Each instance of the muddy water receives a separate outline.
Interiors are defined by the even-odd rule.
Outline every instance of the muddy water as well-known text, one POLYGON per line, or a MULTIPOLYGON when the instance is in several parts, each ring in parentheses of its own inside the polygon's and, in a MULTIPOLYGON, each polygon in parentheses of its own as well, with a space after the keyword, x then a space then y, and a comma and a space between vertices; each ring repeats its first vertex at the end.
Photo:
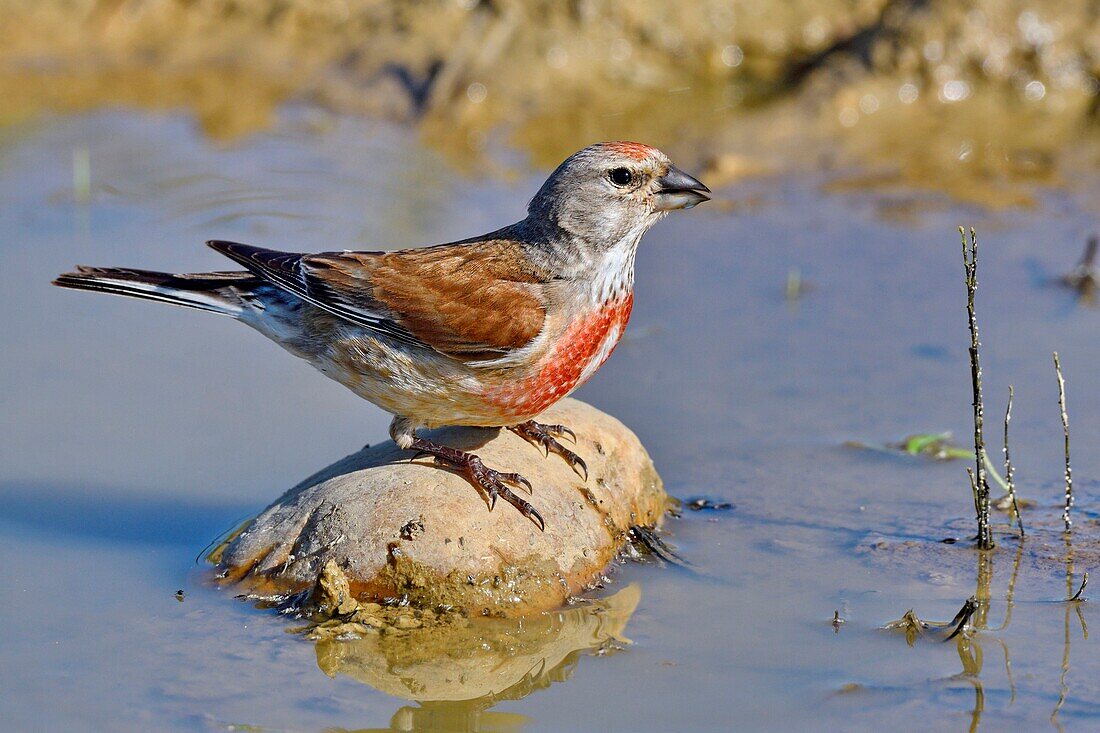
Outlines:
POLYGON ((1088 210, 1100 187, 1087 176, 1041 192, 1035 210, 984 213, 899 191, 835 191, 828 176, 810 171, 747 180, 720 191, 720 201, 665 220, 645 239, 638 263, 635 315, 620 350, 578 396, 618 416, 640 434, 673 494, 734 503, 730 512, 690 512, 670 524, 668 537, 696 567, 622 566, 605 593, 627 588, 610 609, 575 612, 488 636, 482 647, 459 644, 435 661, 412 649, 320 645, 286 633, 290 622, 206 587, 197 557, 209 541, 303 477, 367 443, 384 439, 387 417, 233 322, 159 306, 57 291, 46 283, 74 262, 188 270, 226 266, 200 243, 216 236, 290 249, 387 248, 456 239, 515 220, 546 171, 481 179, 457 172, 406 129, 288 110, 274 129, 228 147, 210 144, 182 117, 107 112, 6 129, 0 141, 0 307, 6 315, 0 328, 0 627, 5 629, 0 680, 0 718, 10 730, 692 730, 1092 728, 1100 724, 1100 657, 1086 628, 1100 628, 1095 604, 1059 604, 1097 555, 1100 419, 1100 314, 1050 282, 1074 263, 1095 220, 1088 210), (982 237, 979 309, 993 434, 1008 383, 1015 384, 1014 456, 1033 534, 1022 547, 1000 526, 997 551, 983 559, 965 543, 939 543, 971 532, 965 466, 842 448, 847 439, 883 443, 918 431, 968 432, 970 406, 958 223, 974 223, 982 237), (1078 494, 1077 531, 1068 548, 1047 524, 1058 517, 1062 453, 1051 352, 1058 349, 1066 372, 1078 494), (907 640, 878 628, 912 608, 922 619, 949 620, 972 593, 986 600, 969 641, 907 640), (457 701, 447 675, 460 659, 490 675, 488 699, 457 701), (809 286, 794 303, 783 294, 792 270, 809 286), (90 187, 79 183, 88 159, 90 187))

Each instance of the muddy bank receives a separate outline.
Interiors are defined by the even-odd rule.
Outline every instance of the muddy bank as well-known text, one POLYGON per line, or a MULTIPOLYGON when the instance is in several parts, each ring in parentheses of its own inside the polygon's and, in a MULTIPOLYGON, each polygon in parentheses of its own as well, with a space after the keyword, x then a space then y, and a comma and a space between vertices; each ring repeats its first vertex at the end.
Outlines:
POLYGON ((838 177, 837 186, 882 189, 913 185, 996 208, 1031 204, 1037 186, 1058 184, 1066 173, 1096 162, 1100 21, 1086 0, 1038 5, 1026 2, 917 2, 885 0, 772 3, 756 0, 702 2, 673 7, 661 2, 486 2, 442 0, 412 4, 371 0, 261 3, 244 0, 0 3, 0 92, 6 101, 0 122, 21 122, 51 111, 78 112, 119 104, 158 110, 187 110, 213 139, 231 141, 272 125, 282 104, 295 102, 341 114, 359 114, 416 122, 428 143, 461 164, 498 172, 516 161, 487 155, 489 135, 501 130, 539 166, 550 166, 593 139, 635 137, 669 148, 688 164, 740 177, 746 166, 728 166, 729 155, 750 155, 753 171, 812 165, 860 168, 838 177))

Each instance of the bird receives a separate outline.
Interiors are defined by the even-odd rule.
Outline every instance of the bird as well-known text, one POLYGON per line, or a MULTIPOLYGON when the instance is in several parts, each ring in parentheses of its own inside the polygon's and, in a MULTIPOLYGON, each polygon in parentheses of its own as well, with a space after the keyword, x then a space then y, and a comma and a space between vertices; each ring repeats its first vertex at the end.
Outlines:
POLYGON ((486 234, 439 245, 388 251, 285 252, 217 239, 206 244, 237 263, 244 270, 175 274, 127 268, 79 266, 52 281, 59 287, 137 297, 229 316, 250 327, 393 416, 388 433, 399 448, 432 457, 437 465, 460 473, 478 490, 492 512, 499 496, 545 532, 545 518, 517 490, 533 496, 532 484, 520 474, 487 467, 476 454, 443 445, 420 435, 418 429, 452 425, 507 428, 549 453, 559 455, 587 482, 587 464, 560 441, 577 437, 569 427, 535 422, 540 413, 587 381, 609 357, 623 334, 632 310, 636 251, 643 235, 671 210, 688 209, 710 199, 710 188, 673 165, 661 150, 638 142, 618 141, 593 144, 571 155, 554 170, 530 201, 525 219, 486 234))

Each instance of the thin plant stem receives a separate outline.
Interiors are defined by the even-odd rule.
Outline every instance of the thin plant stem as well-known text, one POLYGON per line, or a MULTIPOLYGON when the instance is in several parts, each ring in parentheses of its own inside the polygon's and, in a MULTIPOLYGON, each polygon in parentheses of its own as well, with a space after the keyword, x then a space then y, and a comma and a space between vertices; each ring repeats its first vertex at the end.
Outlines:
POLYGON ((975 476, 974 469, 970 467, 966 468, 970 483, 976 515, 980 516, 980 498, 975 476))
POLYGON ((1026 535, 1017 501, 1014 479, 1014 467, 1011 460, 1009 437, 1009 428, 1012 412, 1014 393, 1013 387, 1009 384, 1008 391, 1008 398, 1004 420, 1004 440, 1003 445, 1005 480, 1013 511, 1021 536, 1026 535))
POLYGON ((992 549, 994 545, 989 516, 989 487, 984 459, 985 451, 983 429, 984 415, 979 354, 980 343, 975 308, 975 297, 978 283, 977 276, 977 241, 975 229, 969 228, 969 243, 963 227, 959 227, 961 237, 967 292, 967 302, 968 322, 971 340, 969 349, 973 394, 974 434, 976 464, 972 481, 975 500, 975 510, 978 527, 977 542, 978 549, 992 549))
POLYGON ((1077 591, 1066 600, 1069 602, 1076 602, 1084 599, 1082 598, 1082 594, 1086 587, 1089 580, 1089 574, 1086 570, 1083 575, 1082 581, 1077 591))
POLYGON ((1073 495, 1072 470, 1070 460, 1070 435, 1065 395, 1065 383, 1061 369, 1059 356, 1057 352, 1053 352, 1053 358, 1059 389, 1059 405, 1064 437, 1064 456, 1065 464, 1064 473, 1065 487, 1064 506, 1062 515, 1065 532, 1070 532, 1072 528, 1071 510, 1074 504, 1073 495))

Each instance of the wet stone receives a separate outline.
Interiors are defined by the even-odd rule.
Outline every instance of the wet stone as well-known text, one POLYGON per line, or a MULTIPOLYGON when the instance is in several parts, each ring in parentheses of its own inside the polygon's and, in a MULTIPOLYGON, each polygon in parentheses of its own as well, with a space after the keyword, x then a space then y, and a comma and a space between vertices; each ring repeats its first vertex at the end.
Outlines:
MULTIPOLYGON (((490 512, 486 498, 458 474, 433 465, 431 458, 415 459, 389 442, 364 449, 326 468, 284 494, 215 553, 221 581, 255 597, 279 597, 319 588, 330 614, 340 616, 356 611, 355 628, 338 628, 334 636, 372 626, 367 604, 462 611, 476 616, 512 616, 555 608, 599 582, 604 571, 629 542, 631 526, 656 526, 670 505, 651 460, 636 436, 618 420, 582 402, 566 398, 544 413, 539 422, 565 424, 577 433, 576 452, 586 460, 590 473, 587 482, 557 455, 544 456, 541 449, 505 429, 447 428, 426 433, 436 442, 477 453, 488 467, 522 473, 534 486, 533 495, 519 494, 534 504, 547 523, 545 532, 501 499, 490 512)), ((387 627, 402 631, 419 627, 423 618, 407 612, 387 627)))

